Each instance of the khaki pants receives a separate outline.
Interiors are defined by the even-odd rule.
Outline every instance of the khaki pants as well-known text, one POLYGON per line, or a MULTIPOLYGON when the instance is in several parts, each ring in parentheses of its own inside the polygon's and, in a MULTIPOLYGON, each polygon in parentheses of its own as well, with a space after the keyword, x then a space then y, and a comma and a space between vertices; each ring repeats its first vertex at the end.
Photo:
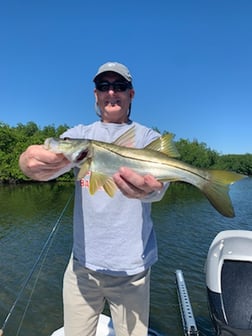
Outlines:
POLYGON ((149 315, 149 299, 150 277, 150 270, 145 271, 137 275, 116 277, 107 275, 87 269, 71 258, 64 277, 63 293, 64 309, 64 324, 65 336, 95 336, 99 314, 103 311, 105 300, 108 302, 110 309, 116 336, 147 336, 149 315))

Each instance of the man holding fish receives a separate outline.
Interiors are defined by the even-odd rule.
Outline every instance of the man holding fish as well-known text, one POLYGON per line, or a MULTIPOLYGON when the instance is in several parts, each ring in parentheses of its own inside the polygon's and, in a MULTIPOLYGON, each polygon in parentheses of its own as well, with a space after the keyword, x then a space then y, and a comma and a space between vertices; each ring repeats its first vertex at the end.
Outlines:
POLYGON ((153 130, 130 120, 130 114, 134 92, 131 75, 125 65, 115 62, 109 62, 102 65, 94 77, 95 89, 94 89, 96 112, 100 119, 90 125, 79 125, 66 131, 60 139, 46 139, 44 145, 32 145, 20 157, 20 167, 25 174, 35 180, 46 181, 54 178, 73 168, 76 176, 75 201, 73 221, 74 229, 73 251, 64 278, 63 292, 64 310, 64 326, 65 336, 95 336, 99 314, 103 311, 105 300, 109 304, 116 336, 147 336, 149 313, 150 268, 157 260, 157 245, 151 217, 151 203, 162 198, 169 184, 162 182, 181 181, 194 185, 202 191, 216 210, 226 217, 234 217, 234 212, 228 192, 230 184, 245 176, 231 172, 199 169, 176 159, 179 155, 173 143, 171 134, 160 135, 153 130))
MULTIPOLYGON (((63 292, 64 310, 64 324, 65 336, 95 336, 99 314, 103 311, 105 300, 109 305, 116 336, 147 336, 149 313, 150 268, 157 260, 157 245, 151 217, 151 202, 161 200, 169 184, 164 184, 149 173, 141 174, 126 166, 124 159, 115 171, 111 168, 111 176, 106 176, 101 172, 92 171, 90 166, 91 154, 85 149, 70 154, 55 150, 47 144, 30 146, 20 157, 19 164, 24 173, 33 180, 46 181, 52 179, 73 168, 76 175, 75 201, 73 221, 74 229, 73 251, 64 278, 63 292), (93 193, 89 190, 92 184, 93 193), (79 175, 82 169, 83 174, 79 175)), ((161 136, 157 132, 130 120, 131 105, 134 95, 132 76, 125 65, 115 62, 107 62, 100 67, 94 78, 95 87, 94 91, 96 111, 100 119, 90 125, 79 125, 68 130, 62 135, 62 139, 88 139, 100 142, 113 143, 126 147, 143 148, 161 136)), ((98 156, 101 165, 113 166, 113 157, 107 157, 99 151, 98 156)))

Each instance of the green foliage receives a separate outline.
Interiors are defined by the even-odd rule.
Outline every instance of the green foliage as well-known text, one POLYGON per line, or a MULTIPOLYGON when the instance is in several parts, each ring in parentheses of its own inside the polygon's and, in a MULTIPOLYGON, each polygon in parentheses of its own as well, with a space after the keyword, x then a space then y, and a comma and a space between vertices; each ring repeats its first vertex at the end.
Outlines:
POLYGON ((204 143, 200 143, 196 140, 189 142, 188 140, 180 139, 176 144, 178 150, 181 156, 180 159, 185 162, 197 167, 201 168, 205 168, 227 170, 232 171, 250 176, 252 175, 252 154, 237 155, 233 154, 225 155, 219 155, 216 151, 212 150, 204 143))
POLYGON ((252 175, 252 154, 248 154, 240 155, 228 154, 230 155, 224 155, 219 157, 218 162, 218 168, 226 170, 233 170, 239 173, 241 173, 250 176, 252 175))
POLYGON ((218 158, 218 153, 208 148, 207 147, 205 143, 199 143, 199 142, 195 140, 192 142, 187 141, 189 140, 180 139, 176 144, 178 150, 181 156, 180 159, 185 162, 200 168, 207 168, 211 167, 217 162, 218 158))
MULTIPOLYGON (((47 137, 58 137, 62 133, 68 128, 66 125, 61 125, 57 128, 53 125, 47 126, 41 129, 33 122, 29 122, 25 125, 20 123, 15 127, 11 127, 8 125, 0 122, 0 183, 13 183, 30 180, 21 172, 18 162, 20 154, 29 146, 35 144, 42 144, 47 137)), ((73 179, 73 175, 72 172, 66 174, 58 179, 64 181, 68 181, 73 179)))
MULTIPOLYGON (((30 180, 26 177, 25 177, 19 168, 18 162, 20 154, 29 146, 35 144, 42 144, 47 137, 58 137, 69 127, 66 125, 61 125, 57 127, 53 125, 49 125, 42 128, 38 127, 32 120, 25 125, 20 123, 15 127, 10 127, 9 125, 0 122, 0 182, 5 183, 15 183, 30 180)), ((252 154, 236 155, 232 154, 226 155, 219 155, 216 151, 209 149, 205 143, 199 143, 196 139, 192 142, 184 139, 181 139, 175 143, 181 156, 179 159, 196 167, 205 168, 231 170, 248 175, 252 175, 252 154)), ((64 174, 56 180, 65 181, 73 180, 73 173, 72 172, 64 174)), ((158 131, 157 127, 155 130, 158 131)), ((164 133, 169 133, 165 131, 164 133)))

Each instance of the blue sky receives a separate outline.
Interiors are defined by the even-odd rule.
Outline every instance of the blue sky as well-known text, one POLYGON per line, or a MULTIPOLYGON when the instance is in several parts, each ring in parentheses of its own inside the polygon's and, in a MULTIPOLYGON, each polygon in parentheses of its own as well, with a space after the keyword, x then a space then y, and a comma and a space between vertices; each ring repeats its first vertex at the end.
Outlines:
POLYGON ((65 124, 72 126, 80 123, 89 124, 97 119, 94 110, 94 103, 92 78, 101 64, 108 61, 117 61, 127 64, 133 76, 136 93, 132 109, 132 119, 148 126, 174 133, 176 139, 198 140, 221 154, 252 153, 252 0, 158 0, 154 1, 142 0, 115 1, 87 0, 1 0, 0 7, 0 122, 14 126, 18 124, 33 121, 40 126, 65 124))

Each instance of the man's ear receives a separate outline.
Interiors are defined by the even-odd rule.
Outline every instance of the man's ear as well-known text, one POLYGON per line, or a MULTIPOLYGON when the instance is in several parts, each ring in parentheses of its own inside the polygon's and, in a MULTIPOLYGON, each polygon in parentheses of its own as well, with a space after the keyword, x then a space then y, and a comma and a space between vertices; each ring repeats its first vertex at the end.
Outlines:
POLYGON ((135 95, 135 93, 134 89, 131 89, 130 92, 130 98, 133 99, 135 95))

